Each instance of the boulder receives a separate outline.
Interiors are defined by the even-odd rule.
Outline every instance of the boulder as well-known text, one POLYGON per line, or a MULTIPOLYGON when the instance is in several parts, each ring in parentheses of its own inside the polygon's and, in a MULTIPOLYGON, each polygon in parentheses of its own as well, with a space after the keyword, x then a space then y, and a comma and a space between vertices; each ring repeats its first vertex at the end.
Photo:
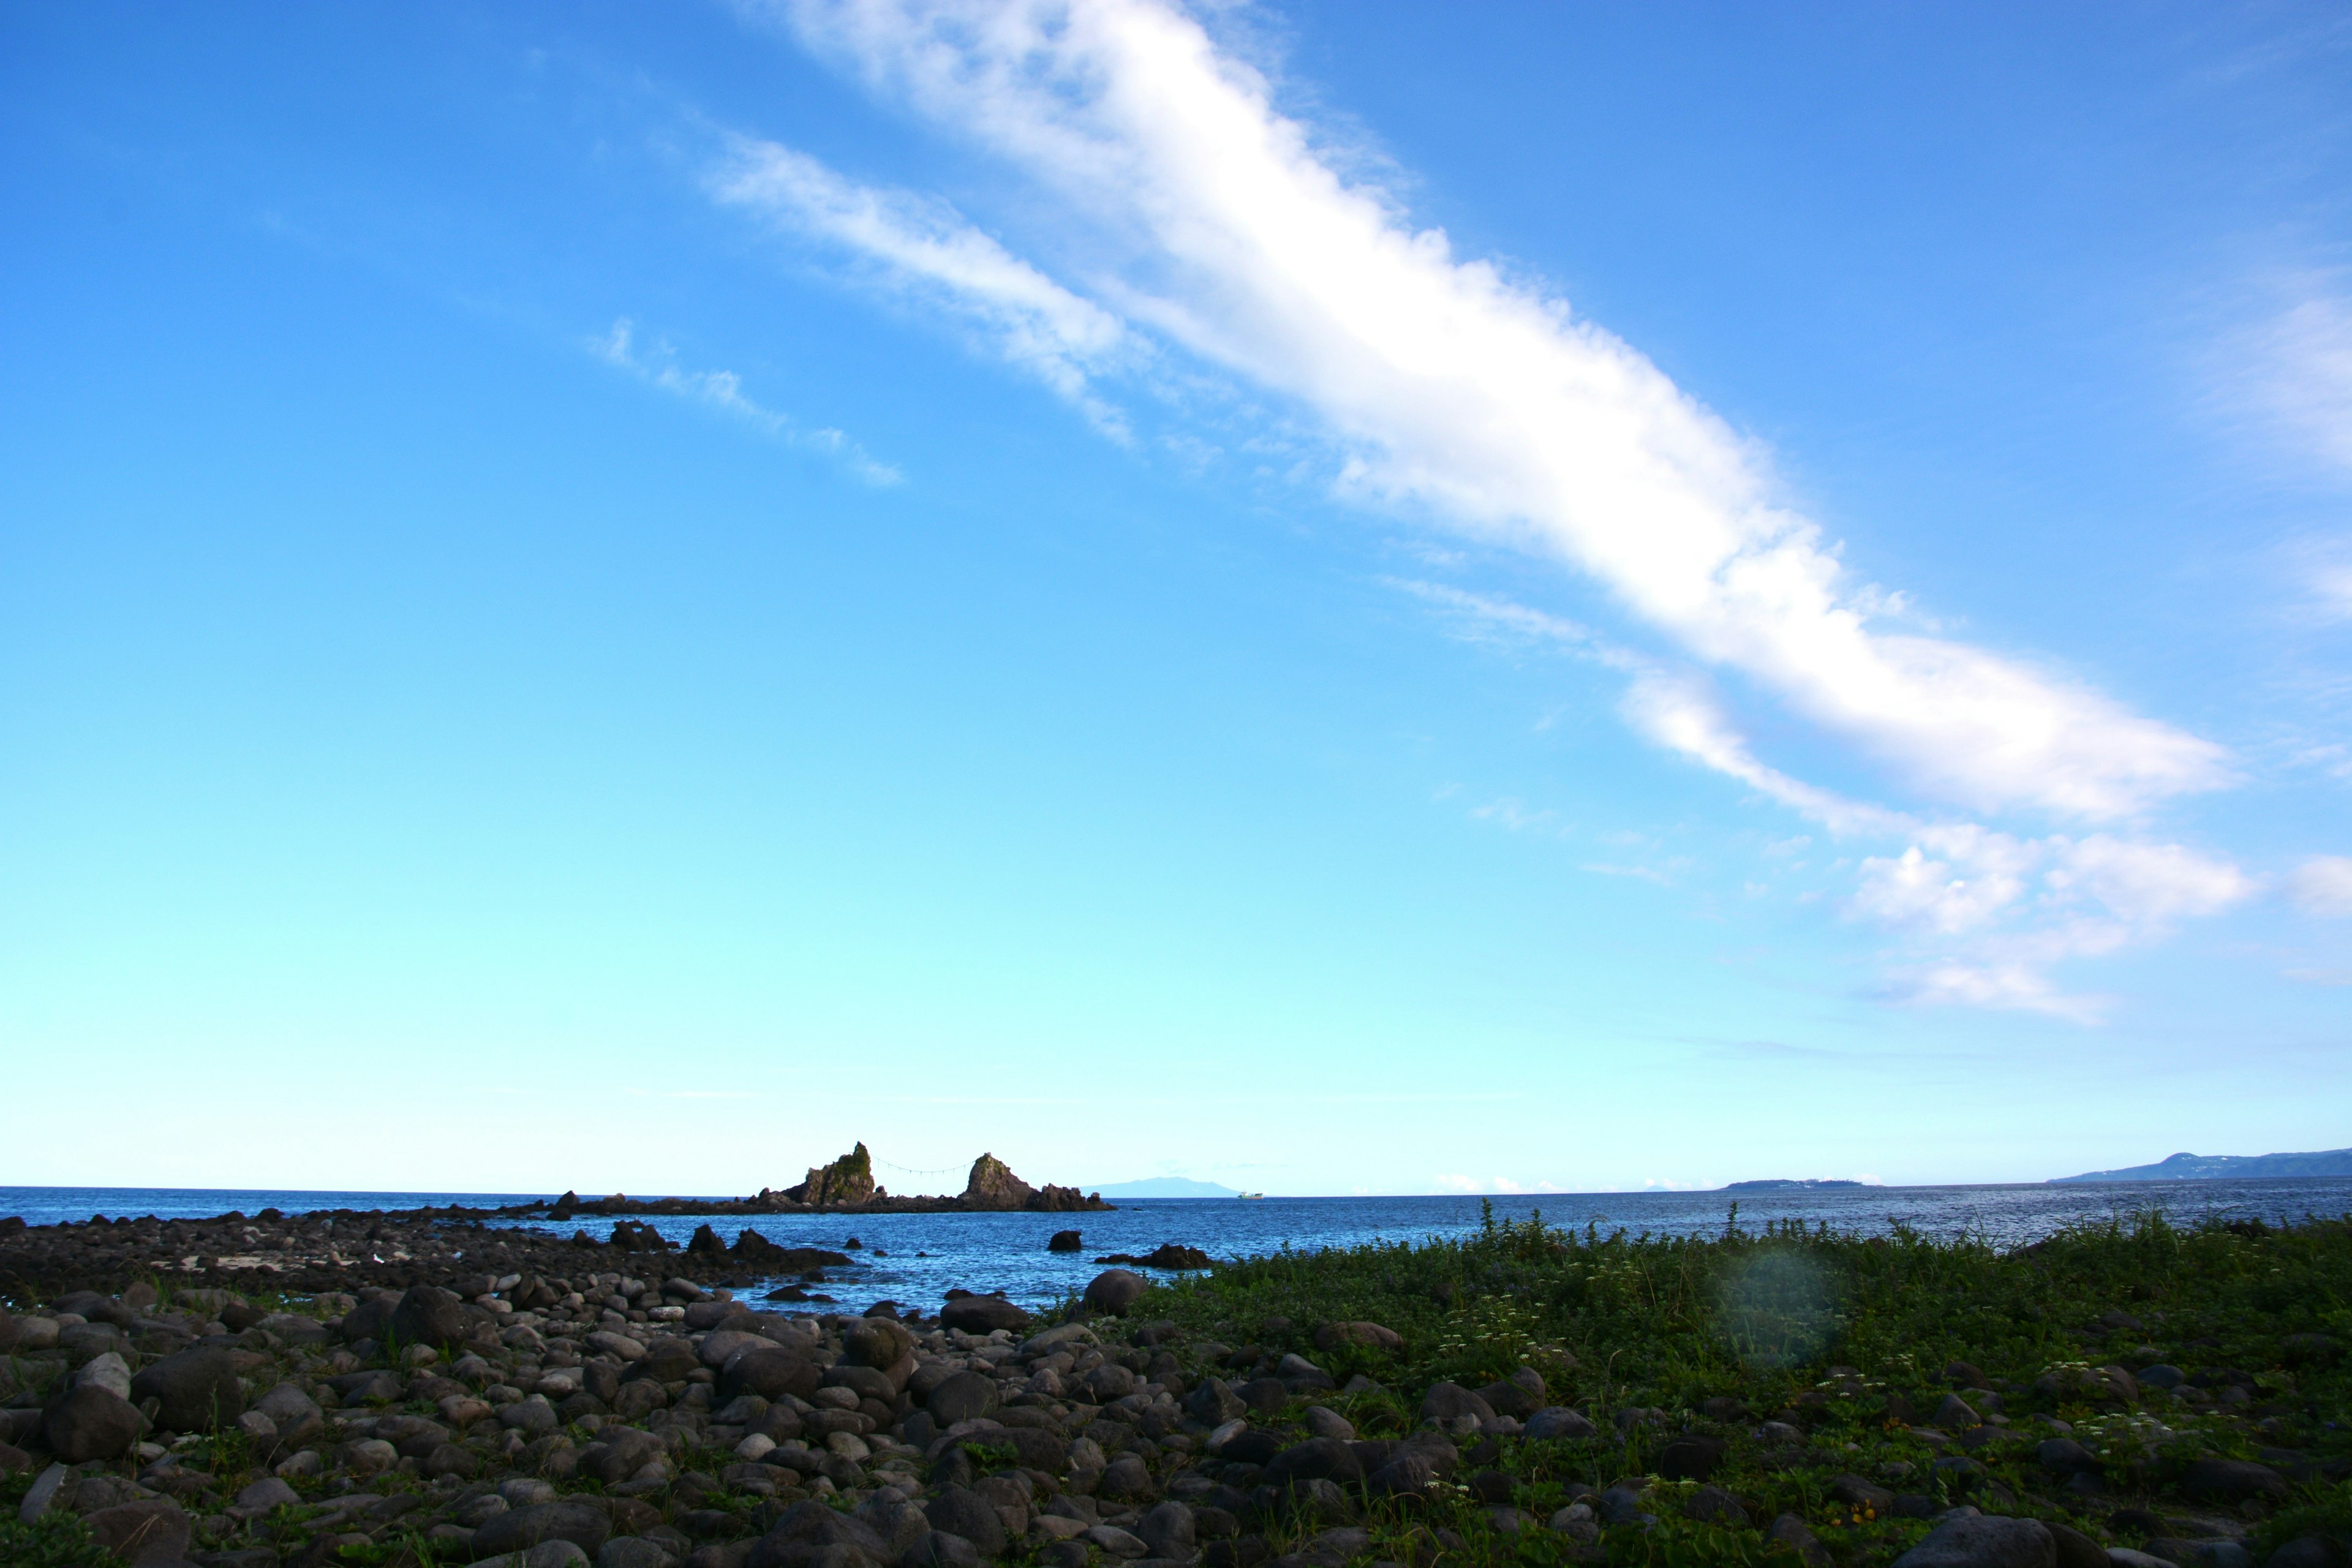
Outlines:
POLYGON ((2204 1458, 2191 1462, 2179 1483, 2185 1495, 2197 1499, 2237 1504, 2258 1500, 2275 1500, 2285 1498, 2290 1489, 2284 1478, 2270 1467, 2252 1461, 2204 1458))
POLYGON ((1544 1407, 1548 1392, 1543 1378, 1533 1368, 1522 1366, 1507 1378, 1486 1386, 1477 1392, 1496 1414, 1524 1421, 1544 1407))
POLYGON ((844 1334, 845 1356, 853 1364, 885 1372, 894 1368, 913 1353, 914 1341, 911 1332, 892 1318, 867 1317, 850 1326, 844 1334))
POLYGON ((730 1360, 718 1383, 721 1397, 730 1399, 749 1393, 773 1401, 787 1395, 805 1399, 820 1387, 822 1372, 809 1358, 780 1347, 741 1350, 730 1360))
POLYGON ((1082 1236, 1079 1230, 1065 1230, 1055 1233, 1048 1240, 1048 1251, 1055 1253, 1076 1253, 1082 1251, 1082 1236))
POLYGON ((674 1568, 677 1558, 654 1540, 637 1536, 617 1536, 606 1542, 594 1558, 594 1568, 674 1568))
POLYGON ((998 1329, 1015 1330, 1025 1327, 1031 1321, 1031 1313, 999 1296, 964 1295, 948 1301, 940 1313, 940 1324, 943 1330, 959 1330, 967 1333, 985 1334, 998 1329))
POLYGON ((1315 1343, 1318 1349, 1328 1352, 1353 1343, 1388 1352, 1397 1352, 1402 1349, 1402 1337, 1395 1331, 1377 1323, 1366 1321, 1328 1321, 1315 1331, 1315 1343))
POLYGON ((1433 1384, 1426 1394, 1420 1408, 1420 1418, 1423 1420, 1454 1420, 1468 1417, 1482 1422, 1492 1419, 1496 1414, 1482 1396, 1449 1381, 1433 1384))
POLYGON ((523 1551, 551 1541, 567 1541, 592 1560, 613 1532, 609 1513, 583 1499, 565 1499, 515 1508, 491 1516, 476 1529, 469 1549, 478 1558, 523 1551))
POLYGON ((627 1480, 646 1465, 667 1455, 667 1448, 660 1436, 636 1428, 617 1427, 598 1434, 603 1440, 583 1451, 579 1463, 580 1472, 609 1487, 627 1480))
POLYGON ((1656 1463, 1656 1473, 1664 1479, 1706 1481, 1721 1463, 1728 1447, 1724 1439, 1706 1434, 1690 1434, 1673 1440, 1660 1452, 1656 1463))
POLYGON ((961 1421, 974 1419, 997 1406, 997 1381, 973 1371, 958 1371, 930 1389, 925 1407, 942 1428, 961 1421))
POLYGON ((651 1338, 646 1343, 645 1354, 632 1365, 627 1375, 628 1379, 668 1383, 682 1381, 702 1365, 695 1347, 684 1340, 671 1335, 651 1338))
POLYGON ((234 1356, 226 1350, 198 1347, 168 1355, 142 1369, 130 1383, 129 1394, 135 1405, 152 1397, 160 1402, 153 1420, 162 1429, 176 1432, 212 1431, 235 1425, 246 1408, 234 1356))
POLYGON ((1265 1468, 1263 1479, 1268 1485, 1282 1487, 1299 1480, 1328 1479, 1350 1487, 1364 1479, 1360 1462, 1347 1442, 1334 1437, 1315 1437, 1283 1449, 1265 1468))
POLYGON ((1576 1410, 1566 1406, 1548 1406, 1538 1410, 1526 1420, 1523 1436, 1529 1440, 1580 1440, 1597 1436, 1598 1429, 1591 1420, 1576 1410))
POLYGON ((940 1488, 923 1508, 933 1530, 957 1535, 971 1542, 983 1557, 995 1557, 1005 1550, 1007 1540, 1003 1522, 995 1507, 987 1500, 966 1487, 950 1484, 940 1488))
POLYGON ((71 1376, 70 1386, 95 1386, 125 1400, 131 1397, 132 1377, 127 1363, 120 1353, 110 1351, 93 1357, 79 1367, 71 1376))
POLYGON ((460 1299, 450 1291, 428 1285, 416 1285, 401 1296, 391 1312, 387 1325, 391 1341, 403 1346, 421 1344, 442 1350, 452 1350, 468 1337, 470 1323, 460 1299))
POLYGON ((1210 1377, 1191 1392, 1185 1402, 1186 1412, 1192 1417, 1208 1426, 1215 1427, 1240 1417, 1246 1407, 1229 1384, 1221 1378, 1210 1377))
POLYGON ((143 1417, 127 1400, 95 1384, 86 1384, 73 1387, 43 1409, 42 1438, 57 1458, 69 1465, 118 1458, 134 1447, 147 1426, 143 1417))
POLYGON ((323 1410, 298 1384, 289 1382, 278 1384, 254 1404, 253 1411, 268 1418, 275 1427, 277 1447, 289 1451, 299 1449, 325 1432, 323 1410))
POLYGON ((1829 1497, 1851 1509, 1867 1510, 1883 1519, 1892 1517, 1895 1497, 1892 1491, 1853 1474, 1841 1474, 1833 1479, 1825 1490, 1829 1497))
POLYGON ((2056 1542, 2046 1527, 2040 1521, 1996 1516, 1962 1516, 1940 1522, 1922 1542, 1895 1560, 1895 1568, 2056 1568, 2056 1542))
POLYGON ((89 1514, 83 1521, 99 1546, 136 1568, 162 1568, 184 1563, 191 1541, 192 1522, 179 1503, 166 1497, 126 1502, 89 1514))
POLYGON ((1146 1292, 1149 1284, 1142 1277, 1128 1269, 1115 1268, 1099 1274, 1087 1286, 1084 1295, 1085 1303, 1097 1311, 1118 1315, 1121 1314, 1146 1292))
POLYGON ((1781 1547, 1795 1554, 1806 1568, 1833 1568, 1834 1561, 1801 1516, 1793 1513, 1784 1513, 1774 1520, 1764 1532, 1768 1544, 1781 1547))
POLYGON ((1157 1504, 1138 1521, 1132 1532, 1145 1543, 1152 1558, 1188 1563, 1196 1552, 1196 1526, 1193 1510, 1183 1503, 1171 1500, 1157 1504))
POLYGON ((926 1533, 905 1550, 898 1560, 898 1568, 980 1568, 982 1559, 976 1546, 960 1535, 936 1530, 926 1533))

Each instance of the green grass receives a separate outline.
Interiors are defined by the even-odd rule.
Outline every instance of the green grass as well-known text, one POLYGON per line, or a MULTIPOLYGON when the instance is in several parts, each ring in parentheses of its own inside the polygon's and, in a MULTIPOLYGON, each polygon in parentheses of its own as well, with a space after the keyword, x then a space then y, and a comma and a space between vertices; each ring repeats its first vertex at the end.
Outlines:
POLYGON ((103 1550, 79 1518, 54 1511, 27 1525, 11 1518, 0 1522, 0 1563, 14 1568, 121 1568, 121 1561, 103 1550))
MULTIPOLYGON (((1961 1492, 1933 1469, 1937 1451, 1889 1413, 1890 1395, 1926 1420, 1956 1383, 1946 1367, 1969 1362, 2002 1398, 2012 1433, 1971 1454, 1986 1473, 1969 1500, 2068 1521, 2098 1537, 2107 1511, 2133 1499, 2162 1498, 2194 1457, 2254 1458, 2263 1447, 2297 1449, 2317 1462, 2352 1454, 2352 1360, 2283 1342, 2289 1334, 2322 1333, 2352 1346, 2352 1223, 2175 1226, 2155 1214, 2077 1228, 2010 1253, 1976 1240, 1935 1241, 1906 1229, 1877 1238, 1786 1226, 1681 1239, 1493 1222, 1468 1238, 1271 1255, 1158 1287, 1129 1311, 1129 1323, 1173 1319, 1192 1348, 1205 1341, 1306 1354, 1343 1383, 1359 1372, 1381 1385, 1370 1394, 1323 1397, 1369 1436, 1400 1435, 1416 1424, 1420 1394, 1440 1378, 1477 1388, 1527 1364, 1543 1373, 1551 1402, 1585 1408, 1603 1432, 1583 1444, 1500 1442, 1465 1466, 1507 1476, 1516 1503, 1540 1521, 1575 1488, 1649 1474, 1664 1444, 1687 1428, 1726 1436, 1731 1454, 1713 1480, 1737 1496, 1759 1527, 1785 1510, 1801 1515, 1842 1560, 1876 1562, 1926 1529, 1917 1521, 1857 1520, 1824 1495, 1840 1472, 1953 1502, 1961 1492), (2054 1369, 2156 1363, 2252 1373, 2261 1417, 2197 1413, 2151 1397, 2137 1408, 2098 1404, 2073 1387, 2036 1392, 2034 1382, 2054 1369), (2055 1417, 2102 1457, 2110 1496, 2094 1507, 2063 1498, 2032 1455, 2055 1417), (1318 1323, 1374 1321, 1402 1335, 1402 1350, 1313 1348, 1318 1323), (1807 1440, 1793 1447, 1756 1442, 1755 1425, 1776 1416, 1801 1426, 1807 1440), (1663 1421, 1621 1433, 1612 1417, 1632 1408, 1663 1410, 1663 1421), (2152 1448, 2139 1438, 2153 1419, 2172 1435, 2152 1448), (1710 1418, 1702 1407, 1725 1398, 1745 1409, 1710 1418), (2102 1325, 2118 1312, 2139 1325, 2102 1325)), ((1651 1493, 1660 1523, 1633 1544, 1612 1538, 1612 1561, 1761 1562, 1760 1539, 1675 1518, 1675 1489, 1651 1493)), ((2352 1524, 2351 1492, 2310 1483, 2266 1529, 2352 1524)), ((1467 1538, 1485 1517, 1465 1500, 1453 1512, 1423 1510, 1398 1527, 1445 1518, 1467 1538)), ((1538 1562, 1561 1543, 1550 1538, 1475 1553, 1538 1562)), ((1252 1372, 1204 1364, 1195 1348, 1187 1370, 1240 1380, 1252 1372)))

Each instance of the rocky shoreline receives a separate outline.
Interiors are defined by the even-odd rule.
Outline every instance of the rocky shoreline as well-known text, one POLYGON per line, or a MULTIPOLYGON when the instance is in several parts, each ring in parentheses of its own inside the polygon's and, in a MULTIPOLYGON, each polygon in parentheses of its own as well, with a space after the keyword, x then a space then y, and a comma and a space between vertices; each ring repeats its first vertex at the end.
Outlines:
MULTIPOLYGON (((26 1296, 0 1316, 2 1561, 207 1568, 1434 1568, 1483 1563, 1725 1562, 1940 1568, 2252 1568, 2256 1528, 2352 1474, 2337 1443, 2344 1343, 2326 1333, 2255 1326, 2256 1372, 2079 1358, 2026 1376, 1956 1359, 1932 1373, 1906 1351, 1817 1373, 1723 1363, 1666 1403, 1556 1342, 1528 1339, 1517 1302, 1544 1279, 1631 1289, 1643 1244, 1497 1227, 1473 1243, 1227 1263, 1202 1288, 1161 1292, 1128 1268, 1107 1268, 1057 1321, 998 1297, 953 1291, 931 1311, 881 1302, 860 1316, 761 1311, 717 1278, 727 1252, 550 1241, 445 1215, 201 1222, 255 1248, 172 1275, 26 1296), (1363 1318, 1292 1319, 1274 1303, 1351 1300, 1347 1269, 1366 1268, 1407 1331, 1363 1318), (268 1292, 203 1282, 247 1256, 284 1260, 268 1292), (366 1283, 306 1293, 293 1280, 382 1269, 366 1283), (357 1250, 369 1255, 327 1267, 301 1249, 357 1250), (1429 1369, 1476 1364, 1505 1371, 1472 1379, 1429 1369), (1427 1322, 1489 1324, 1467 1340, 1427 1322)), ((79 1268, 116 1267, 160 1221, 16 1232, 0 1254, 58 1230, 105 1230, 79 1268)), ((2318 1528, 2268 1553, 2273 1568, 2341 1568, 2345 1534, 2318 1528)), ((2137 1340, 2158 1325, 2118 1310, 2060 1333, 2088 1348, 2137 1340)), ((1816 1238, 1806 1245, 1882 1268, 1884 1244, 1816 1238)), ((2033 1248, 1997 1268, 2045 1276, 2071 1266, 2033 1248)), ((1728 1235, 1717 1249, 1732 1262, 1789 1244, 1728 1235)), ((2332 1260, 2344 1237, 2315 1230, 2305 1252, 2332 1260)))

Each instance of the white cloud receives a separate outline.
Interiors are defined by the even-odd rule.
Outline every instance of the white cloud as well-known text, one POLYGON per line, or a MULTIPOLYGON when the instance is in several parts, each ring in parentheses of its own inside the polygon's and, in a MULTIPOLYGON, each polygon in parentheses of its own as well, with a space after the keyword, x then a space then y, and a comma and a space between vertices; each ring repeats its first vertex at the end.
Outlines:
POLYGON ((2352 857, 2323 856, 2309 858, 2289 878, 2288 893, 2297 906, 2307 913, 2331 917, 2352 916, 2352 857))
MULTIPOLYGON (((2290 301, 2249 335, 2243 348, 2253 367, 2250 382, 2255 405, 2305 450, 2327 466, 2352 475, 2352 303, 2338 289, 2341 279, 2315 272, 2293 275, 2284 286, 2290 301)), ((2337 590, 2352 599, 2352 584, 2337 590)))
MULTIPOLYGON (((1159 0, 788 0, 782 8, 803 39, 950 128, 990 144, 1061 195, 1066 227, 1087 232, 1097 294, 1130 320, 1307 406, 1353 452, 1342 487, 1363 497, 1424 507, 1454 525, 1575 563, 1700 661, 1741 671, 1822 725, 1848 736, 1936 795, 1981 808, 2021 805, 2100 818, 2226 782, 2221 749, 2016 659, 1948 640, 1874 631, 1870 618, 1900 600, 1849 576, 1815 525, 1781 506, 1761 454, 1626 343, 1486 263, 1458 258, 1442 232, 1410 229, 1384 191, 1349 181, 1316 153, 1310 129, 1275 111, 1265 79, 1219 49, 1194 17, 1159 0)), ((982 307, 1039 292, 1027 264, 933 274, 982 307)), ((819 181, 814 210, 858 215, 833 221, 842 237, 897 263, 893 226, 819 181)))
POLYGON ((711 177, 711 189, 720 199, 842 245, 882 266, 883 282, 955 313, 978 328, 999 352, 1087 411, 1100 426, 1124 438, 1125 422, 1089 390, 1089 372, 1113 360, 1129 344, 1126 330, 1111 313, 1062 288, 941 203, 912 193, 882 189, 850 181, 804 153, 771 142, 731 136, 729 157, 711 177))
POLYGON ((590 348, 608 363, 629 372, 665 392, 714 407, 786 444, 835 456, 861 479, 878 486, 897 485, 904 479, 898 469, 872 458, 858 444, 835 428, 799 429, 789 416, 760 405, 743 393, 740 376, 730 371, 690 371, 678 366, 667 343, 657 344, 648 354, 638 350, 633 323, 625 318, 616 321, 607 334, 591 342, 590 348))

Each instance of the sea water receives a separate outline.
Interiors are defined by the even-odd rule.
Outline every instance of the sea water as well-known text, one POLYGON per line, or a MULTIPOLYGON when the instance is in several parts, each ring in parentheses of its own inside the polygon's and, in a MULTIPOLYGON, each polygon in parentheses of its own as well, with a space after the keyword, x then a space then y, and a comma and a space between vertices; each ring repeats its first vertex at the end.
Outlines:
MULTIPOLYGON (((950 1288, 998 1292, 1035 1308, 1081 1290, 1108 1253, 1145 1254, 1165 1241, 1198 1247, 1219 1258, 1468 1236, 1484 1223, 1487 1203, 1496 1222, 1540 1215, 1549 1226, 1664 1236, 1718 1234, 1735 1218, 1743 1230, 1790 1220, 1863 1234, 1885 1234, 1898 1225, 1941 1240, 1972 1236, 2001 1249, 2025 1245, 2069 1226, 2099 1224, 2159 1209, 2178 1224, 2250 1218, 2276 1223, 2352 1215, 2352 1177, 2159 1182, 1509 1195, 1124 1200, 1115 1211, 1071 1214, 963 1213, 633 1215, 681 1245, 704 1222, 728 1243, 747 1227, 781 1245, 839 1250, 854 1261, 806 1288, 853 1311, 885 1299, 934 1311, 950 1288), (1054 1233, 1079 1230, 1080 1252, 1047 1252, 1054 1233)), ((411 1194, 247 1190, 0 1187, 0 1215, 19 1215, 30 1224, 119 1216, 205 1217, 230 1211, 410 1208, 455 1203, 487 1208, 545 1200, 553 1194, 411 1194)), ((611 1220, 584 1213, 567 1222, 504 1221, 557 1236, 609 1234, 611 1220)), ((714 1262, 709 1282, 742 1276, 714 1262)), ((756 1298, 771 1280, 738 1293, 756 1298)))

